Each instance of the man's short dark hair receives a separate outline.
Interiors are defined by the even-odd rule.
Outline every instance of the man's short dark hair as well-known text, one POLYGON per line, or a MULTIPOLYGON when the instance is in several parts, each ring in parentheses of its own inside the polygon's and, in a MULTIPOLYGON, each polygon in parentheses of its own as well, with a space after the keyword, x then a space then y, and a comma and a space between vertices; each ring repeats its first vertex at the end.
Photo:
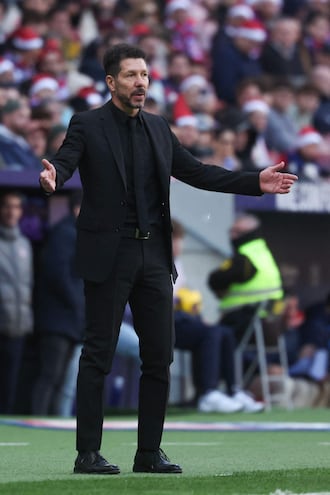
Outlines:
POLYGON ((103 58, 103 66, 106 74, 108 75, 117 76, 121 69, 120 65, 122 60, 129 58, 137 59, 139 58, 146 59, 146 55, 143 50, 136 46, 125 43, 120 43, 113 46, 106 51, 103 58))
POLYGON ((24 205, 26 199, 23 193, 20 191, 16 189, 5 189, 0 192, 0 209, 4 205, 8 197, 14 197, 18 198, 21 202, 22 206, 24 205))

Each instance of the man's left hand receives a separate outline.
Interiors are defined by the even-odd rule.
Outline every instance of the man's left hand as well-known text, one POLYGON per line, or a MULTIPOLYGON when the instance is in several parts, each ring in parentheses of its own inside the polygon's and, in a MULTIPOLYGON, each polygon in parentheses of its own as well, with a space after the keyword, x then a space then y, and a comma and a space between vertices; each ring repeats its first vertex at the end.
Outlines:
POLYGON ((291 188, 294 183, 298 178, 296 175, 288 173, 282 172, 280 171, 284 168, 285 164, 283 161, 273 166, 270 166, 261 171, 259 177, 261 190, 265 193, 278 194, 284 194, 289 193, 291 188))

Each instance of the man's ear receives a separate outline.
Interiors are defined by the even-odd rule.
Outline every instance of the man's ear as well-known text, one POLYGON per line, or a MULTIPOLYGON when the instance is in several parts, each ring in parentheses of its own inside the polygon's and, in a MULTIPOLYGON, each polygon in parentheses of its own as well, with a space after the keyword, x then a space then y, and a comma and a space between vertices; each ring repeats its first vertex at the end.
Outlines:
POLYGON ((108 87, 111 92, 114 91, 115 87, 114 77, 111 75, 106 75, 106 76, 105 80, 108 87))

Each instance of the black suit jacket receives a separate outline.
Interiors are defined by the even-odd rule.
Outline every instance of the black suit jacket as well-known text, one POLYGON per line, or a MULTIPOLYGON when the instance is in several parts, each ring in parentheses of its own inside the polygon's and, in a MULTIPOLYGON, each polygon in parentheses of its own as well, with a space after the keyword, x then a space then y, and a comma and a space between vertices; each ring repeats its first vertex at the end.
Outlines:
MULTIPOLYGON (((76 265, 78 273, 82 278, 97 282, 103 281, 110 273, 118 247, 127 211, 126 197, 127 189, 124 160, 117 126, 107 102, 103 107, 74 115, 70 122, 65 140, 53 159, 53 163, 57 171, 57 188, 61 187, 72 175, 78 166, 83 189, 83 199, 80 214, 77 221, 77 234, 76 265)), ((213 191, 254 195, 262 194, 259 185, 259 172, 230 172, 220 167, 202 164, 184 149, 171 131, 167 122, 163 117, 142 111, 142 115, 154 152, 160 183, 159 207, 163 218, 169 257, 169 269, 175 279, 176 274, 172 254, 171 227, 169 199, 170 182, 171 176, 195 187, 213 191)))

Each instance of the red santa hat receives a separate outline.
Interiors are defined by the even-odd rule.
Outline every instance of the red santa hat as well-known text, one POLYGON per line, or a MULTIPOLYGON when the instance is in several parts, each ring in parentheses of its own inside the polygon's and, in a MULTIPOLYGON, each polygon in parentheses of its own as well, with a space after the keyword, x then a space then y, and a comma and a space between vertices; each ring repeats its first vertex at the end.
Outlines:
POLYGON ((43 39, 36 30, 30 27, 26 26, 22 26, 13 33, 12 40, 13 46, 18 49, 23 50, 34 50, 42 48, 43 44, 43 39))
POLYGON ((237 36, 258 42, 262 42, 266 40, 267 34, 265 29, 262 23, 256 19, 247 20, 243 21, 239 27, 235 28, 235 36, 237 36))
POLYGON ((307 126, 302 128, 299 132, 297 142, 297 148, 301 148, 308 145, 313 144, 319 144, 322 142, 322 138, 321 134, 318 133, 316 129, 310 126, 307 126))
POLYGON ((185 126, 189 126, 198 127, 198 122, 196 117, 191 111, 183 95, 179 95, 173 107, 173 119, 176 126, 180 127, 185 126))
POLYGON ((5 74, 3 73, 14 71, 14 65, 12 61, 3 57, 0 57, 0 74, 5 74))
POLYGON ((50 75, 46 74, 38 74, 33 78, 32 83, 30 89, 30 96, 34 96, 41 91, 47 89, 55 92, 59 89, 59 85, 56 79, 50 75))
POLYGON ((92 107, 93 106, 97 106, 102 105, 103 101, 102 97, 93 86, 87 86, 89 87, 84 87, 79 90, 76 96, 85 100, 88 105, 92 107))

